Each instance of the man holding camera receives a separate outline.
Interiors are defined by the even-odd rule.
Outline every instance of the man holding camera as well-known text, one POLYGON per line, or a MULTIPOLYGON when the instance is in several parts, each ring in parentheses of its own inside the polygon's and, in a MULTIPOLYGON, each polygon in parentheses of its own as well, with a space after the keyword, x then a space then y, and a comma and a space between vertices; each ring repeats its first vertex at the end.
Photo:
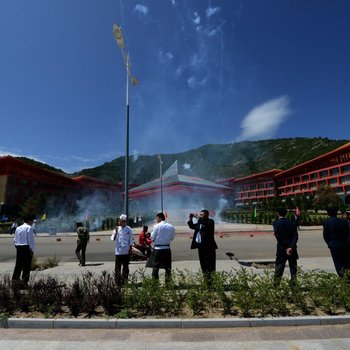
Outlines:
POLYGON ((216 249, 218 248, 214 238, 215 225, 214 220, 209 218, 209 211, 205 209, 200 211, 199 218, 197 214, 190 214, 188 224, 189 228, 195 231, 193 236, 191 245, 191 249, 195 249, 198 248, 198 252, 200 263, 201 268, 204 274, 208 275, 216 270, 216 249), (198 220, 196 224, 193 223, 193 217, 196 217, 198 220))

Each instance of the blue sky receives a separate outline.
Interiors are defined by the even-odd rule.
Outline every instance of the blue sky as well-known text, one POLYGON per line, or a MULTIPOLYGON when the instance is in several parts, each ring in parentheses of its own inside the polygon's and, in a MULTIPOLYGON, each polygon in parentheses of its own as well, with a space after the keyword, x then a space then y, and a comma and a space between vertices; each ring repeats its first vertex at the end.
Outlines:
POLYGON ((132 73, 140 80, 140 86, 130 86, 130 151, 132 155, 182 152, 209 143, 225 143, 272 138, 299 137, 328 137, 334 139, 349 139, 350 101, 350 26, 349 22, 350 2, 345 0, 240 0, 207 1, 203 0, 34 0, 0 0, 0 106, 1 128, 0 155, 6 154, 28 156, 70 172, 99 165, 123 155, 125 151, 125 103, 126 81, 125 67, 120 50, 113 37, 112 28, 114 22, 122 27, 132 64, 132 73))

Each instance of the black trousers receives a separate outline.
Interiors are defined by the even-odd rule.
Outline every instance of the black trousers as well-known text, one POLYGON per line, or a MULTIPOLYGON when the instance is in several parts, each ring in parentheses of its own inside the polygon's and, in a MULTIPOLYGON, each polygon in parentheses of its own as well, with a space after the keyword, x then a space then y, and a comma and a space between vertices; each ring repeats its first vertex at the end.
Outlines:
POLYGON ((350 269, 350 253, 349 248, 345 247, 342 247, 338 248, 331 248, 330 250, 332 258, 337 274, 341 277, 343 277, 345 271, 350 269))
POLYGON ((121 285, 125 283, 128 279, 129 271, 129 267, 130 255, 128 254, 126 255, 115 255, 115 278, 118 285, 121 285))
POLYGON ((297 252, 295 252, 291 255, 287 255, 286 250, 283 248, 277 247, 276 255, 275 268, 275 274, 274 276, 275 280, 275 284, 279 284, 280 281, 283 275, 286 263, 288 260, 291 277, 291 281, 294 282, 296 277, 297 271, 297 262, 298 256, 297 252))
POLYGON ((29 245, 24 245, 26 246, 16 246, 16 262, 15 267, 12 278, 13 281, 19 281, 20 279, 26 284, 28 284, 30 275, 31 264, 32 260, 32 255, 29 245))
POLYGON ((152 278, 158 280, 159 278, 159 270, 160 268, 165 269, 165 281, 169 281, 171 277, 171 271, 172 263, 171 250, 169 249, 154 249, 151 256, 153 267, 152 274, 152 278))
POLYGON ((85 261, 86 255, 86 249, 87 245, 86 241, 85 243, 79 242, 81 243, 78 243, 76 248, 75 253, 81 265, 85 265, 86 259, 85 261))
POLYGON ((216 270, 216 251, 215 249, 198 246, 198 252, 200 264, 203 273, 206 274, 217 271, 216 270))

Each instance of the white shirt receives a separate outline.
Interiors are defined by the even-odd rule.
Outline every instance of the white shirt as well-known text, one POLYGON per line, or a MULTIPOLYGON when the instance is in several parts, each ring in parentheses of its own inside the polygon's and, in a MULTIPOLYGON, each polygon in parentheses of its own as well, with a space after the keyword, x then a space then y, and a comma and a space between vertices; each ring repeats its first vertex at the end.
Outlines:
POLYGON ((133 236, 133 232, 129 226, 127 226, 123 227, 119 226, 117 232, 115 228, 112 235, 110 239, 115 241, 115 255, 128 255, 129 253, 130 248, 132 245, 134 241, 133 236))
POLYGON ((34 232, 32 226, 31 226, 26 223, 25 223, 18 227, 17 226, 14 237, 14 242, 15 246, 22 246, 29 245, 30 249, 34 251, 35 244, 34 239, 34 232))
POLYGON ((151 234, 151 238, 154 243, 154 249, 158 250, 159 249, 169 249, 170 247, 170 243, 175 237, 175 230, 174 226, 170 224, 165 221, 161 221, 161 222, 155 225, 151 234))

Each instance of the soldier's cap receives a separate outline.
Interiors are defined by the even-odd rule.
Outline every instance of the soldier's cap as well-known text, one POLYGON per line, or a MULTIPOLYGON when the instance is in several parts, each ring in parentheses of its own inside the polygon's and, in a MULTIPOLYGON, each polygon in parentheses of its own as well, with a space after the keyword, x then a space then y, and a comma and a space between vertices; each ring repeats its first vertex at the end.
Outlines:
POLYGON ((121 214, 119 218, 120 221, 127 221, 127 216, 125 214, 121 214))

